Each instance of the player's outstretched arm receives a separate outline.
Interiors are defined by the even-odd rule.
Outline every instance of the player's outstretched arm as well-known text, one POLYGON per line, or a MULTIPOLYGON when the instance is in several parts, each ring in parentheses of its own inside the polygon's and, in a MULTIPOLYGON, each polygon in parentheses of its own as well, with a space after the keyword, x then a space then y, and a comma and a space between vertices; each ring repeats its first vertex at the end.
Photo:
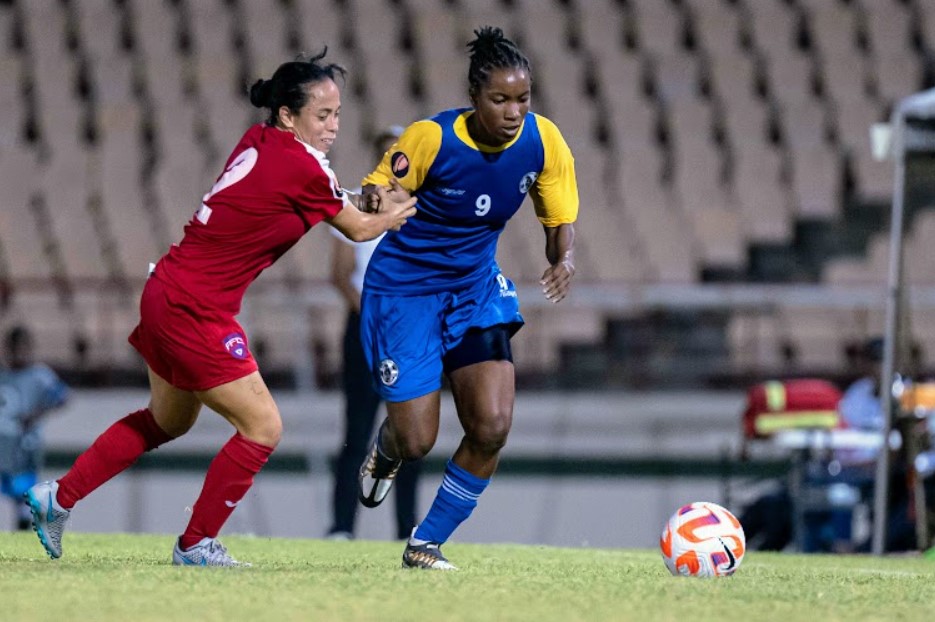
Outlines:
POLYGON ((553 303, 558 303, 566 297, 570 288, 572 279, 575 273, 574 258, 574 249, 575 231, 573 222, 552 227, 544 227, 546 238, 546 257, 551 265, 545 271, 540 281, 545 297, 553 303))
POLYGON ((348 238, 356 242, 371 240, 389 230, 398 230, 405 224, 407 219, 415 214, 416 197, 403 198, 395 194, 391 194, 386 188, 378 187, 376 191, 381 207, 380 213, 363 213, 355 206, 346 203, 343 209, 335 216, 327 221, 348 238))

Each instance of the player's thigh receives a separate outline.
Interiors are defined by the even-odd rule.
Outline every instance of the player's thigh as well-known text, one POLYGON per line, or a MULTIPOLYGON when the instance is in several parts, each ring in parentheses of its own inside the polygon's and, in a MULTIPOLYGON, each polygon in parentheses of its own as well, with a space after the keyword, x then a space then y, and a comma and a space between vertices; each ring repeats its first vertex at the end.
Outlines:
POLYGON ((361 339, 375 388, 383 399, 389 402, 404 402, 430 394, 441 389, 443 314, 448 305, 449 293, 414 296, 390 296, 365 292, 362 300, 361 325, 361 339))
POLYGON ((467 437, 485 444, 500 445, 504 443, 512 425, 513 407, 515 400, 515 370, 512 362, 507 360, 487 360, 453 370, 448 375, 459 419, 467 437))
POLYGON ((207 406, 225 418, 236 428, 239 433, 251 440, 270 447, 275 447, 281 438, 282 424, 278 408, 261 374, 257 371, 246 376, 204 391, 196 392, 197 397, 207 406))
POLYGON ((428 453, 436 442, 439 429, 440 409, 440 390, 401 402, 387 402, 387 414, 390 421, 390 429, 398 455, 406 459, 417 459, 428 453))
POLYGON ((185 434, 194 424, 199 414, 202 404, 194 392, 176 388, 148 367, 148 372, 151 395, 149 405, 149 409, 159 427, 171 437, 176 438, 185 434))

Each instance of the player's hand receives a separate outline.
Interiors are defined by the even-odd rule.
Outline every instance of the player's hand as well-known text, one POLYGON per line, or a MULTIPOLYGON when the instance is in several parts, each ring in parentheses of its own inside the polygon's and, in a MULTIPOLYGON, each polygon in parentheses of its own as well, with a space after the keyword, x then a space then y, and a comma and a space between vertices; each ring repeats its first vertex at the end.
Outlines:
POLYGON ((390 179, 390 186, 387 194, 390 199, 397 202, 403 202, 407 201, 412 197, 411 193, 401 186, 397 179, 390 179))
MULTIPOLYGON (((378 186, 369 186, 364 189, 362 201, 362 211, 369 213, 379 213, 384 204, 379 193, 377 192, 378 186)), ((411 194, 402 187, 396 179, 390 179, 390 185, 387 189, 387 195, 391 200, 400 203, 410 200, 411 194)))
POLYGON ((361 211, 368 213, 378 213, 381 205, 379 194, 375 191, 376 187, 368 187, 364 189, 361 202, 361 211))
MULTIPOLYGON (((417 199, 411 196, 403 190, 401 194, 393 189, 388 189, 382 186, 375 188, 379 197, 381 208, 381 212, 389 219, 391 224, 388 228, 397 231, 404 225, 409 217, 415 215, 416 211, 415 206, 417 199)), ((396 184, 397 188, 402 189, 396 184)), ((394 179, 391 184, 395 182, 394 179)))
POLYGON ((575 268, 573 262, 569 259, 565 259, 546 269, 540 281, 545 296, 550 302, 557 303, 564 299, 569 292, 572 279, 575 273, 575 268))

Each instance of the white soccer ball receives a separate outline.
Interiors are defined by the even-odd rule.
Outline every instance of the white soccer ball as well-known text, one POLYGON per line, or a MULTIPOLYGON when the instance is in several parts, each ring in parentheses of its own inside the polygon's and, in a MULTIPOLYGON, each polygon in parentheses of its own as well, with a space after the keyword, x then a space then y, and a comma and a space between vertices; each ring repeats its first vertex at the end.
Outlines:
POLYGON ((664 563, 674 576, 717 577, 732 575, 739 568, 745 552, 745 534, 739 521, 730 511, 712 502, 694 502, 679 508, 666 523, 660 539, 660 547, 664 563))

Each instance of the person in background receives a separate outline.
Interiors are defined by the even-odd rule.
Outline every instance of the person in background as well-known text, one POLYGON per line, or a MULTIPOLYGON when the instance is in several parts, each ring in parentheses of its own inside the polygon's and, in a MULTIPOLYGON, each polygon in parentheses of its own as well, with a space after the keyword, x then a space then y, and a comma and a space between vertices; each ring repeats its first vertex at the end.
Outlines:
MULTIPOLYGON (((865 340, 856 351, 853 363, 857 377, 845 390, 839 408, 848 428, 869 432, 882 432, 885 428, 883 404, 880 396, 885 343, 883 337, 877 336, 865 340)), ((914 503, 910 472, 906 454, 907 444, 904 439, 892 458, 884 549, 889 552, 917 550, 914 503)), ((841 476, 861 489, 865 498, 871 498, 875 482, 875 467, 879 452, 877 448, 836 450, 835 455, 842 465, 841 476)), ((913 345, 909 350, 905 368, 900 370, 905 378, 912 379, 921 367, 919 349, 913 345)), ((868 553, 872 544, 868 537, 866 542, 859 544, 857 550, 868 553)), ((894 431, 905 433, 898 424, 898 420, 894 419, 894 431)), ((894 418, 898 418, 899 413, 894 411, 894 418)))
POLYGON ((146 360, 150 387, 149 405, 122 418, 105 430, 60 479, 37 484, 26 492, 38 538, 52 559, 61 558, 64 527, 76 504, 147 453, 189 432, 204 404, 227 420, 235 431, 208 467, 201 493, 194 504, 189 524, 173 544, 172 563, 179 566, 242 566, 216 538, 227 519, 244 498, 281 439, 281 415, 251 353, 247 336, 236 319, 247 287, 315 225, 324 220, 350 238, 361 242, 403 225, 415 212, 415 200, 394 200, 384 188, 379 188, 380 213, 363 213, 359 195, 349 194, 341 187, 326 157, 338 134, 341 99, 337 82, 345 75, 342 66, 324 61, 327 48, 316 55, 281 64, 269 80, 259 80, 250 88, 250 104, 268 111, 267 120, 248 128, 234 148, 214 186, 199 202, 179 244, 174 244, 152 269, 140 299, 140 321, 128 339, 146 360))
POLYGON ((0 492, 16 503, 15 529, 28 530, 31 526, 31 515, 28 505, 23 503, 23 496, 38 480, 38 471, 42 467, 43 451, 41 423, 47 414, 65 404, 70 396, 68 387, 49 366, 33 362, 33 342, 31 333, 24 326, 14 326, 7 331, 3 339, 4 362, 0 369, 0 492))
MULTIPOLYGON (((327 534, 330 539, 353 539, 358 505, 357 492, 358 469, 367 452, 381 398, 374 388, 360 339, 360 306, 364 275, 371 256, 383 236, 364 242, 353 242, 332 228, 334 236, 332 247, 331 281, 343 298, 347 308, 343 345, 342 387, 344 395, 344 440, 335 464, 332 515, 332 521, 327 534)), ((409 536, 416 522, 417 489, 422 463, 420 459, 403 464, 396 478, 395 502, 396 518, 396 537, 403 540, 409 536)), ((375 161, 379 162, 404 131, 401 126, 390 126, 380 133, 374 141, 375 161)))

